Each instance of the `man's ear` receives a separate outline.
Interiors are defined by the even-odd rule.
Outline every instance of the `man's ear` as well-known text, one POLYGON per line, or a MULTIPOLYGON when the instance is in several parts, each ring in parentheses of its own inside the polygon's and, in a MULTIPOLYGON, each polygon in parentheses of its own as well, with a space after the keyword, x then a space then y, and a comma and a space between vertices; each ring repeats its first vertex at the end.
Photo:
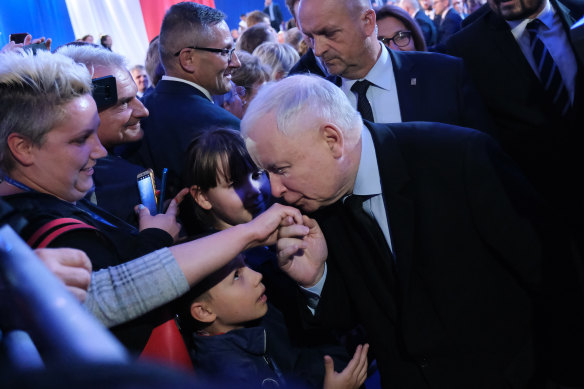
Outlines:
POLYGON ((189 73, 193 73, 195 69, 194 67, 194 63, 192 54, 190 50, 182 50, 178 57, 180 66, 183 70, 189 73))
POLYGON ((209 201, 207 196, 205 192, 198 187, 197 185, 194 185, 189 188, 189 192, 192 197, 194 200, 199 206, 205 210, 210 210, 212 209, 212 205, 209 201))
POLYGON ((370 9, 366 10, 361 16, 361 21, 363 24, 365 31, 366 35, 369 36, 375 33, 376 21, 376 15, 374 10, 370 9))
POLYGON ((212 310, 210 306, 204 301, 198 301, 191 304, 190 311, 192 317, 198 321, 204 323, 210 323, 214 322, 216 318, 216 314, 212 310))
POLYGON ((325 123, 327 124, 323 124, 320 130, 323 137, 326 143, 334 158, 340 158, 343 154, 344 138, 342 133, 340 129, 335 125, 330 123, 325 123))
POLYGON ((17 133, 11 133, 7 138, 7 144, 10 151, 14 159, 21 164, 25 166, 29 166, 33 164, 34 160, 34 156, 32 150, 34 146, 32 140, 27 137, 17 133))

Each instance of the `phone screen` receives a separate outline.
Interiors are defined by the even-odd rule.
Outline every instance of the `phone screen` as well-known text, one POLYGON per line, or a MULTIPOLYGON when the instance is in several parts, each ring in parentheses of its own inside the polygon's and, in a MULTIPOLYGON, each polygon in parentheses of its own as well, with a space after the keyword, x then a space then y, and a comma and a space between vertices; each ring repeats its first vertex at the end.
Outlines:
POLYGON ((149 209, 151 215, 157 215, 157 206, 154 188, 151 175, 147 173, 142 173, 137 177, 138 186, 142 203, 145 206, 149 209))
POLYGON ((20 43, 24 43, 24 41, 28 33, 13 33, 15 34, 10 34, 9 39, 9 41, 13 41, 18 44, 20 43))

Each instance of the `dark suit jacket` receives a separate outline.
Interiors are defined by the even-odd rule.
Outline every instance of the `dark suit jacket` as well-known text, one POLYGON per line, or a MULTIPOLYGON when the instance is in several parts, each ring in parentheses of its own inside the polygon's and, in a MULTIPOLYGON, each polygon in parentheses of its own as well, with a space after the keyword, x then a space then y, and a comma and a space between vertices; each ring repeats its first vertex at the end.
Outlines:
MULTIPOLYGON (((94 173, 95 195, 97 199, 97 205, 101 208, 106 210, 113 215, 135 226, 138 226, 138 219, 134 210, 135 206, 141 203, 141 199, 139 193, 136 179, 138 174, 146 169, 141 166, 133 164, 117 156, 110 155, 99 159, 94 167, 94 173)), ((160 184, 156 181, 156 187, 160 190, 160 184)))
MULTIPOLYGON (((313 324, 333 328, 351 329, 357 322, 364 326, 379 368, 383 388, 523 388, 536 374, 533 347, 539 339, 549 339, 551 334, 540 334, 532 319, 541 313, 534 293, 550 283, 575 285, 571 264, 567 262, 566 245, 558 244, 563 237, 553 231, 559 226, 535 221, 544 219, 537 196, 491 138, 477 131, 434 123, 375 124, 366 122, 374 140, 393 248, 397 265, 392 271, 391 261, 382 261, 367 238, 343 211, 339 202, 314 214, 323 230, 329 250, 327 278, 313 324), (391 292, 392 272, 397 273, 396 292, 391 292), (541 236, 553 241, 548 246, 541 236), (550 252, 554 255, 552 263, 547 256, 550 252), (563 274, 554 280, 552 274, 563 274)), ((560 328, 574 334, 582 323, 582 305, 574 304, 579 321, 557 314, 543 317, 558 319, 553 328, 557 336, 560 328), (563 325, 574 326, 568 331, 563 325)), ((578 343, 572 358, 584 344, 580 338, 570 335, 569 341, 578 343)), ((553 285, 549 297, 564 301, 564 296, 551 295, 558 290, 553 285)), ((571 297, 582 301, 581 289, 571 297)), ((557 346, 564 343, 555 338, 552 343, 557 346)), ((542 326, 551 331, 552 324, 542 326)), ((562 349, 561 356, 570 354, 562 349)))
MULTIPOLYGON (((277 4, 273 3, 273 8, 274 18, 276 19, 272 20, 270 18, 270 23, 273 28, 277 31, 280 31, 280 26, 283 20, 283 17, 279 7, 277 4)), ((263 11, 269 18, 270 16, 269 7, 265 7, 263 11)))
MULTIPOLYGON (((396 51, 388 49, 392 63, 400 107, 400 111, 402 122, 417 121, 427 121, 458 125, 476 129, 492 134, 497 133, 488 114, 464 67, 464 63, 451 56, 437 53, 396 51)), ((342 79, 337 76, 330 76, 326 78, 338 86, 342 86, 342 79)))
POLYGON ((473 85, 465 69, 464 63, 452 57, 436 53, 416 52, 405 52, 389 50, 393 65, 400 106, 402 122, 415 121, 431 121, 468 127, 477 129, 490 133, 494 131, 493 127, 479 95, 473 85))
POLYGON ((304 74, 308 73, 316 75, 323 77, 327 77, 329 74, 325 74, 318 64, 315 56, 313 51, 310 47, 308 50, 292 68, 289 73, 289 75, 300 74, 304 74))
POLYGON ((425 13, 421 8, 414 16, 414 20, 416 21, 420 28, 422 32, 427 46, 429 47, 435 45, 437 40, 437 32, 433 22, 425 13))
POLYGON ((143 102, 150 114, 141 122, 144 130, 144 138, 135 150, 131 150, 128 159, 142 166, 152 168, 157 176, 161 176, 163 168, 168 168, 167 194, 169 199, 182 188, 182 174, 184 162, 184 155, 191 141, 196 134, 209 128, 223 126, 239 130, 239 119, 226 110, 214 104, 199 90, 187 84, 175 81, 160 80, 154 91, 146 96, 143 102))
POLYGON ((461 29, 462 19, 458 13, 452 8, 451 8, 442 19, 441 21, 437 22, 438 19, 434 19, 437 31, 437 45, 441 45, 445 43, 448 39, 451 36, 457 32, 461 29))
MULTIPOLYGON (((489 9, 484 9, 480 16, 447 42, 447 48, 450 54, 463 58, 468 70, 492 117, 500 131, 498 139, 507 153, 515 160, 538 190, 581 232, 584 228, 584 192, 574 178, 581 176, 584 159, 581 151, 584 113, 584 77, 582 64, 578 64, 578 72, 574 107, 567 117, 561 118, 546 99, 543 87, 524 56, 505 21, 489 9)), ((566 28, 582 16, 581 10, 577 13, 552 0, 552 4, 564 21, 566 28)))

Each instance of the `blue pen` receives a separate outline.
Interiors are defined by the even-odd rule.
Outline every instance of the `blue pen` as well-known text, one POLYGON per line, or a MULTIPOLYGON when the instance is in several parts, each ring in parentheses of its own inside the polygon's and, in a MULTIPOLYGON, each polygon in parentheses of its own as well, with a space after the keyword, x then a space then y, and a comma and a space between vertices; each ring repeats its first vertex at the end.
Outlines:
POLYGON ((163 211, 163 205, 165 194, 166 183, 167 177, 167 173, 168 169, 164 168, 162 172, 162 176, 160 193, 160 197, 158 206, 159 208, 158 213, 162 213, 163 211))

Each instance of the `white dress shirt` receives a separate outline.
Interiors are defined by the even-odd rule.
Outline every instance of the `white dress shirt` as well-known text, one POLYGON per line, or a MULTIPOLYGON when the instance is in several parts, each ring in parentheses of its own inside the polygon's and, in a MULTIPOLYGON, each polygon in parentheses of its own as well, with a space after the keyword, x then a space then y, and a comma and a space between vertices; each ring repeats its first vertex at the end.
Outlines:
POLYGON ((210 93, 203 87, 193 82, 183 79, 175 77, 164 75, 163 74, 162 79, 163 80, 176 81, 185 83, 194 87, 199 90, 213 103, 213 101, 210 93))
MULTIPOLYGON (((373 67, 364 78, 373 84, 367 89, 366 96, 372 108, 374 121, 377 123, 393 123, 402 121, 401 117, 400 108, 392 62, 387 49, 380 41, 381 48, 381 55, 373 67)), ((353 107, 357 108, 357 95, 350 90, 354 83, 361 80, 350 80, 342 77, 342 84, 341 88, 351 103, 353 107)))
MULTIPOLYGON (((359 166, 352 194, 359 195, 367 195, 372 197, 363 203, 363 209, 376 220, 385 238, 390 250, 390 257, 393 250, 385 205, 382 193, 381 180, 377 160, 376 152, 371 134, 367 128, 363 126, 362 133, 362 148, 359 166)), ((314 315, 326 279, 327 273, 326 262, 325 264, 325 272, 317 284, 309 288, 303 288, 309 300, 308 307, 314 315)))

